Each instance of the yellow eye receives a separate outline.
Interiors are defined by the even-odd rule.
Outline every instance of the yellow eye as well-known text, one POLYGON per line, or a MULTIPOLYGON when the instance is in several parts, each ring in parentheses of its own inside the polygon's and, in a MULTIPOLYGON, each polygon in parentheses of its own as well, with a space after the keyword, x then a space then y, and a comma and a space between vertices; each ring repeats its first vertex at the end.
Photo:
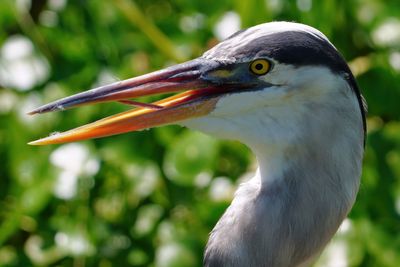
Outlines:
POLYGON ((268 60, 264 59, 258 59, 251 62, 250 67, 251 72, 252 72, 257 75, 263 75, 267 73, 270 70, 271 66, 270 62, 268 60))

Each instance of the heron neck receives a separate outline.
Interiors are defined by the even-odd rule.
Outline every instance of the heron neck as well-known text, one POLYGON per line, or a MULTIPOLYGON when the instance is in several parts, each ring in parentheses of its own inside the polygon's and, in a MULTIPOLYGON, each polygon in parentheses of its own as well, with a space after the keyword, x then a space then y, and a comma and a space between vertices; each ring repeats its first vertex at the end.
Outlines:
MULTIPOLYGON (((233 210, 239 210, 242 201, 248 213, 253 215, 249 223, 241 221, 246 229, 251 225, 260 225, 253 231, 247 231, 254 238, 243 243, 252 243, 259 235, 260 242, 253 247, 260 248, 264 251, 273 252, 282 251, 282 258, 291 258, 289 266, 301 266, 305 259, 311 259, 318 254, 334 234, 353 205, 358 190, 361 170, 362 143, 357 140, 348 140, 352 133, 346 134, 345 130, 343 134, 331 139, 329 143, 314 137, 306 138, 297 143, 275 149, 271 144, 264 147, 260 145, 253 149, 259 163, 259 168, 257 174, 249 184, 239 188, 232 207, 233 210), (273 247, 262 248, 269 240, 273 240, 273 247), (254 187, 254 181, 259 185, 254 187)), ((271 262, 270 266, 286 266, 271 262)))
POLYGON ((314 259, 334 234, 354 202, 359 183, 362 152, 362 144, 358 146, 358 142, 342 143, 348 136, 329 141, 329 146, 324 142, 316 140, 305 140, 292 145, 276 148, 269 143, 264 146, 260 144, 252 149, 256 156, 259 164, 259 168, 254 178, 240 186, 232 203, 213 230, 208 243, 205 255, 205 266, 222 266, 218 263, 235 260, 241 264, 227 266, 269 266, 274 267, 291 266, 301 267, 314 259))
MULTIPOLYGON (((303 194, 317 197, 331 193, 334 199, 342 198, 344 205, 351 206, 354 201, 358 189, 361 170, 361 162, 363 151, 362 143, 358 140, 353 140, 359 137, 353 134, 351 129, 346 134, 346 130, 341 129, 342 135, 332 135, 328 142, 324 139, 325 135, 311 136, 302 138, 296 142, 278 145, 264 144, 259 144, 252 149, 256 156, 259 166, 256 176, 260 181, 261 190, 267 190, 277 185, 286 186, 289 184, 298 188, 290 188, 290 190, 304 190, 303 194)), ((312 202, 316 200, 312 198, 305 198, 312 202)))

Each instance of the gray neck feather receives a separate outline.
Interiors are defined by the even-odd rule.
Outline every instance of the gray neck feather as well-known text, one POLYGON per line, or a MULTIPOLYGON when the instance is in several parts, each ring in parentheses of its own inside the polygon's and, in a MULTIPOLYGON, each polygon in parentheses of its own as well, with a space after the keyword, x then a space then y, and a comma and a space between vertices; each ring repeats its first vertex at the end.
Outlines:
POLYGON ((346 110, 346 105, 338 108, 330 107, 321 108, 326 113, 312 112, 314 118, 307 118, 304 122, 304 135, 285 147, 280 155, 268 152, 268 145, 253 147, 260 166, 256 176, 239 187, 232 203, 213 230, 206 248, 204 265, 208 267, 234 266, 275 267, 304 267, 314 260, 332 237, 353 205, 358 190, 363 150, 362 137, 362 127, 351 127, 350 125, 361 125, 361 118, 352 110, 346 110))

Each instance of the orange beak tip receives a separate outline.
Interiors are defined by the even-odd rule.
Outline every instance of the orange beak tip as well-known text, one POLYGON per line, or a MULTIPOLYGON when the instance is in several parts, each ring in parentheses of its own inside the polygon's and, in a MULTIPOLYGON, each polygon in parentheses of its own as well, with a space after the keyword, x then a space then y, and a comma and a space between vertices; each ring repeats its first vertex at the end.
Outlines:
POLYGON ((29 142, 26 144, 34 146, 39 145, 35 143, 37 142, 36 141, 33 141, 29 142))
POLYGON ((59 132, 55 132, 49 135, 50 136, 45 137, 29 142, 28 141, 28 145, 38 146, 54 144, 56 143, 56 137, 60 135, 60 133, 59 132))
POLYGON ((28 142, 27 144, 29 145, 36 146, 40 145, 40 144, 39 140, 35 140, 35 141, 28 142))
POLYGON ((36 140, 29 142, 28 141, 28 145, 36 146, 45 145, 47 144, 47 141, 46 143, 44 139, 46 138, 43 138, 41 139, 36 140))

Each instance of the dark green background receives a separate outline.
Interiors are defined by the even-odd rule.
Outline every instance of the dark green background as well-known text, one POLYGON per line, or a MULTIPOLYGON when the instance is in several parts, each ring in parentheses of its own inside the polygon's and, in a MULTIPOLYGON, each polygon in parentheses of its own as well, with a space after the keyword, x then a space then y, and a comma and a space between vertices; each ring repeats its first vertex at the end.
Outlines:
POLYGON ((373 0, 359 1, 264 0, 140 1, 121 0, 115 1, 83 0, 59 1, 22 1, 0 0, 0 266, 200 266, 207 235, 229 203, 235 186, 255 169, 255 159, 243 144, 219 140, 174 126, 96 140, 58 146, 32 147, 25 143, 55 131, 69 129, 126 109, 123 105, 110 103, 33 117, 26 115, 26 111, 46 102, 103 84, 138 75, 198 56, 216 42, 214 29, 227 14, 238 14, 242 28, 274 20, 298 21, 316 27, 327 35, 350 63, 369 105, 367 142, 361 188, 356 204, 345 224, 317 266, 360 266, 367 267, 400 266, 400 5, 398 0, 384 1, 373 0), (14 54, 22 44, 25 54, 14 54), (34 80, 25 84, 20 82, 29 78, 34 80))

